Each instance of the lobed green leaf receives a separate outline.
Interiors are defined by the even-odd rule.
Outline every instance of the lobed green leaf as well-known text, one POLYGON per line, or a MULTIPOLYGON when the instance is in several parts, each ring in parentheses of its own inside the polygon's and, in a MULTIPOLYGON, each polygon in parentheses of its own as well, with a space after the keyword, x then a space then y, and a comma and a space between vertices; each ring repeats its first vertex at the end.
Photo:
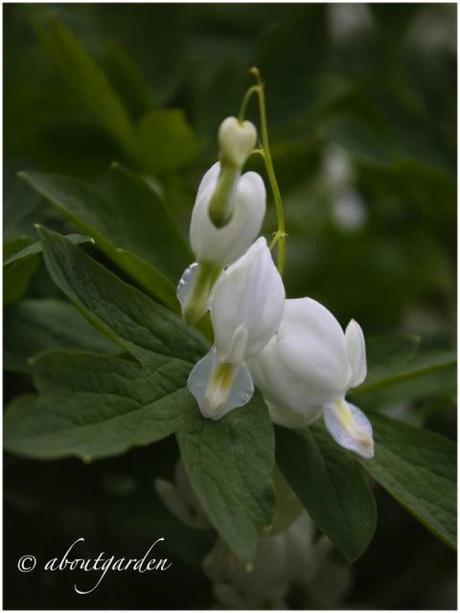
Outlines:
POLYGON ((257 542, 257 527, 268 526, 273 520, 275 501, 272 474, 274 466, 274 442, 273 429, 265 404, 259 396, 255 396, 249 404, 226 415, 223 419, 216 421, 203 419, 196 409, 188 413, 177 434, 182 459, 195 492, 214 525, 228 545, 244 563, 250 563, 254 555, 257 542))
POLYGON ((187 328, 180 318, 163 307, 157 304, 140 291, 124 282, 61 235, 40 226, 38 230, 42 242, 46 265, 54 282, 97 329, 143 363, 147 363, 158 355, 179 358, 194 363, 206 351, 206 342, 195 332, 187 328))
POLYGON ((9 371, 20 372, 28 372, 31 368, 28 361, 31 357, 45 350, 53 348, 75 348, 104 353, 116 353, 120 348, 112 343, 94 329, 72 304, 62 300, 50 299, 21 300, 22 301, 5 309, 4 316, 5 325, 4 332, 4 368, 9 371))
POLYGON ((194 401, 185 386, 190 366, 181 360, 160 355, 146 367, 122 358, 88 353, 75 353, 51 349, 37 359, 34 369, 39 396, 24 396, 14 400, 7 409, 4 423, 5 447, 7 451, 28 457, 42 459, 53 459, 75 455, 86 460, 112 456, 123 453, 132 447, 152 443, 173 433, 185 412, 194 410, 194 401))
POLYGON ((124 270, 148 292, 174 310, 179 309, 175 293, 175 285, 183 271, 192 259, 189 251, 157 193, 142 179, 117 165, 112 165, 105 180, 102 190, 84 181, 64 176, 39 173, 21 173, 21 177, 35 190, 50 201, 69 221, 92 238, 108 257, 124 270))
POLYGON ((31 278, 37 267, 37 262, 32 258, 22 258, 20 254, 29 248, 33 242, 28 236, 24 236, 7 241, 4 245, 4 265, 3 269, 4 273, 3 282, 3 300, 4 304, 10 304, 18 300, 25 294, 31 278))
POLYGON ((314 427, 300 431, 295 431, 282 428, 276 428, 276 454, 277 462, 290 486, 311 516, 314 522, 351 563, 364 553, 374 534, 377 516, 375 499, 359 466, 351 454, 339 447, 322 428, 314 427))
POLYGON ((452 548, 456 548, 456 526, 457 522, 456 505, 457 498, 456 487, 456 446, 454 442, 436 433, 408 425, 377 414, 372 416, 375 445, 375 458, 371 461, 361 461, 362 467, 405 508, 426 527, 452 548))

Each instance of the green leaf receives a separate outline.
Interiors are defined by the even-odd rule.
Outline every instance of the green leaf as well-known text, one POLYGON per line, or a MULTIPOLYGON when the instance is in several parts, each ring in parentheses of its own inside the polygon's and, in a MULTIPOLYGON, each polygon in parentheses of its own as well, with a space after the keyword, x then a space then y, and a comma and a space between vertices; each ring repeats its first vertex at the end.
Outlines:
POLYGON ((139 123, 136 133, 138 154, 143 165, 148 171, 154 174, 162 174, 174 171, 192 161, 198 150, 198 144, 191 128, 185 118, 183 111, 179 109, 168 109, 164 110, 153 110, 143 117, 139 123))
POLYGON ((118 357, 58 350, 52 350, 38 357, 34 369, 39 396, 24 396, 13 401, 6 411, 4 425, 5 445, 6 451, 32 458, 51 459, 75 455, 87 460, 120 454, 134 446, 145 445, 163 438, 174 432, 185 412, 194 410, 195 402, 185 386, 191 364, 168 356, 159 356, 146 367, 118 357))
POLYGON ((106 255, 130 275, 149 293, 173 309, 178 310, 178 303, 175 294, 175 286, 184 269, 192 260, 192 256, 158 194, 142 179, 117 165, 112 165, 101 190, 81 180, 63 176, 38 173, 21 173, 22 177, 38 192, 49 200, 67 219, 82 231, 91 236, 106 255))
POLYGON ((317 525, 351 563, 364 553, 374 534, 376 523, 376 506, 374 497, 358 465, 351 454, 340 448, 323 429, 315 427, 304 431, 294 431, 283 428, 276 428, 276 452, 277 462, 288 482, 317 525))
POLYGON ((15 305, 8 307, 4 313, 5 328, 4 337, 4 368, 9 371, 22 372, 27 372, 31 369, 27 362, 29 358, 47 349, 56 348, 78 348, 96 352, 107 353, 119 352, 119 348, 98 333, 72 305, 64 301, 52 299, 40 299, 38 300, 24 300, 15 305))
POLYGON ((152 102, 148 84, 143 75, 139 67, 130 56, 126 49, 113 40, 106 45, 104 56, 104 67, 114 87, 133 117, 136 117, 146 112, 152 107, 152 102))
POLYGON ((376 337, 371 338, 366 341, 366 348, 368 368, 368 373, 366 379, 366 385, 389 377, 402 370, 411 359, 416 355, 419 350, 421 341, 420 337, 408 335, 392 335, 394 336, 376 337))
POLYGON ((34 259, 28 258, 23 259, 20 254, 31 246, 32 240, 26 236, 8 240, 4 245, 4 265, 3 270, 4 274, 3 281, 3 300, 4 304, 10 304, 18 300, 25 294, 31 278, 37 267, 37 263, 34 259))
POLYGON ((18 180, 16 167, 8 164, 5 159, 3 171, 3 237, 5 242, 15 238, 34 235, 34 224, 42 219, 46 210, 45 204, 37 194, 28 189, 24 182, 18 180))
MULTIPOLYGON (((33 242, 29 238, 17 239, 14 241, 20 249, 13 248, 10 242, 5 245, 5 253, 3 266, 7 267, 17 262, 32 259, 37 255, 41 254, 42 250, 42 245, 40 241, 33 242), (24 241, 21 247, 18 241, 24 241)), ((91 238, 78 234, 67 234, 66 238, 76 245, 84 244, 89 242, 93 242, 91 238)))
MULTIPOLYGON (((6 242, 4 246, 4 260, 3 264, 4 282, 4 304, 10 304, 16 301, 24 295, 26 291, 32 276, 38 265, 37 255, 42 251, 41 243, 38 241, 34 243, 29 237, 24 236, 6 242)), ((76 244, 85 243, 92 239, 76 234, 72 234, 67 237, 76 244)))
POLYGON ((456 488, 456 445, 450 440, 436 433, 410 426, 379 415, 372 415, 372 421, 375 444, 375 459, 361 462, 366 471, 421 523, 451 547, 456 548, 456 503, 457 499, 456 488))
POLYGON ((41 42, 74 96, 78 99, 83 111, 93 118, 96 124, 119 143, 128 153, 132 153, 133 135, 133 129, 131 120, 121 101, 114 91, 108 79, 101 69, 88 54, 78 39, 56 15, 35 22, 35 28, 41 42))
POLYGON ((161 355, 181 359, 193 364, 205 353, 207 345, 199 334, 186 327, 180 318, 163 307, 157 304, 140 291, 124 282, 61 235, 40 226, 38 232, 43 245, 45 261, 50 274, 55 283, 93 325, 105 335, 143 363, 148 363, 161 355))
POLYGON ((395 364, 394 368, 390 366, 381 370, 380 372, 371 372, 370 375, 362 385, 353 390, 353 395, 356 395, 382 389, 412 379, 425 376, 454 366, 456 362, 456 353, 453 351, 431 351, 422 353, 411 360, 409 359, 406 364, 395 364))
POLYGON ((267 526, 272 523, 275 503, 272 476, 274 464, 274 450, 273 429, 266 407, 260 397, 256 396, 248 405, 231 412, 219 421, 204 420, 196 409, 188 413, 177 434, 182 459, 195 492, 214 525, 228 545, 244 563, 251 563, 257 542, 257 527, 267 526))

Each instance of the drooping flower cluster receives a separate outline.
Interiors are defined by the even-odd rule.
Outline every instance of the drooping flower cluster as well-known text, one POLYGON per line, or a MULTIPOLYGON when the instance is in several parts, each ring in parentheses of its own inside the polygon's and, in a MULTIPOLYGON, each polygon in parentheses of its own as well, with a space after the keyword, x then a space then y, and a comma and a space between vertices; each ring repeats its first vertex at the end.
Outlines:
MULTIPOLYGON (((202 569, 212 584, 217 608, 234 609, 260 609, 267 608, 277 610, 287 608, 287 597, 294 587, 304 604, 309 608, 336 609, 350 584, 350 569, 345 564, 335 561, 331 555, 333 545, 325 535, 318 536, 311 518, 305 510, 301 510, 289 525, 259 537, 253 564, 249 567, 240 562, 220 537, 203 560, 202 569)), ((173 515, 186 525, 198 530, 212 530, 212 524, 192 488, 182 462, 178 461, 175 469, 173 482, 162 479, 155 479, 155 490, 163 503, 173 515)))
POLYGON ((366 458, 373 458, 372 427, 366 416, 355 406, 345 400, 346 393, 363 382, 366 376, 366 352, 362 328, 352 319, 344 332, 335 318, 324 306, 309 298, 286 300, 284 286, 265 239, 258 236, 265 215, 266 197, 264 182, 256 172, 241 174, 245 163, 256 143, 256 128, 249 122, 230 117, 221 124, 219 132, 220 160, 205 173, 198 190, 190 227, 190 242, 197 261, 186 269, 178 285, 178 295, 184 319, 191 324, 197 323, 209 311, 214 333, 214 343, 209 353, 195 365, 188 379, 188 388, 195 398, 204 417, 218 420, 228 412, 247 403, 253 394, 255 381, 267 403, 272 421, 288 427, 303 427, 323 414, 326 427, 338 444, 366 458))

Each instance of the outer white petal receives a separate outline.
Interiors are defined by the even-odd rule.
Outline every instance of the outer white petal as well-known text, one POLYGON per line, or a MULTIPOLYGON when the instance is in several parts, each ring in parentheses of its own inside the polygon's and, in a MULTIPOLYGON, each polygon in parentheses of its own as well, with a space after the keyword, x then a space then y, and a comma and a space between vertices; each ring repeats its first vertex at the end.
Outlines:
POLYGON ((247 404, 251 398, 254 390, 252 378, 246 366, 241 364, 235 365, 232 379, 229 386, 224 389, 218 386, 210 390, 210 383, 213 379, 213 375, 219 360, 214 346, 201 360, 196 363, 187 380, 187 387, 197 402, 201 412, 204 417, 214 420, 220 419, 233 409, 247 404))
POLYGON ((344 334, 340 325, 330 311, 318 302, 309 298, 286 300, 284 315, 279 330, 280 343, 279 348, 281 360, 292 373, 298 375, 304 381, 306 390, 310 390, 312 395, 321 394, 322 390, 344 394, 350 375, 350 368, 344 334))
POLYGON ((230 222, 221 228, 217 228, 210 220, 208 211, 210 200, 216 187, 220 170, 220 163, 216 163, 206 173, 200 185, 192 215, 190 229, 190 241, 192 249, 198 261, 207 261, 222 266, 226 266, 234 261, 245 252, 257 236, 260 230, 266 210, 266 194, 264 182, 256 172, 247 172, 237 180, 232 196, 235 200, 234 213, 230 222))
POLYGON ((233 345, 235 331, 242 325, 247 331, 247 341, 244 353, 244 359, 251 357, 264 347, 277 330, 283 313, 285 293, 281 278, 274 264, 265 239, 261 237, 254 243, 242 257, 221 274, 214 288, 211 306, 211 317, 215 336, 214 340, 218 353, 226 359, 232 362, 232 357, 228 355, 233 345))
POLYGON ((287 427, 298 428, 307 425, 316 419, 322 413, 321 402, 332 400, 333 396, 329 390, 313 391, 306 388, 303 378, 292 372, 281 359, 279 335, 277 333, 270 341, 264 349, 247 362, 249 368, 255 383, 260 389, 268 405, 271 418, 274 422, 287 427))
POLYGON ((358 386, 364 381, 367 375, 366 349, 363 332, 361 327, 353 318, 349 323, 345 332, 345 336, 349 361, 351 369, 351 378, 348 387, 351 388, 358 386))
POLYGON ((297 427, 313 421, 320 415, 322 406, 345 394, 351 373, 344 333, 336 319, 327 309, 317 302, 309 298, 286 300, 283 317, 277 333, 261 352, 247 362, 256 384, 261 390, 266 401, 272 407, 271 412, 272 419, 277 423, 291 427, 297 427))
POLYGON ((372 426, 365 414, 359 408, 343 399, 341 399, 333 403, 327 405, 324 410, 324 418, 325 424, 329 432, 339 445, 356 453, 366 459, 372 459, 374 455, 374 446, 372 426))
POLYGON ((198 188, 197 195, 197 199, 207 196, 211 196, 216 186, 220 171, 220 163, 216 162, 207 170, 203 176, 198 188))
POLYGON ((270 418, 273 423, 292 429, 299 429, 307 426, 318 418, 322 412, 322 408, 307 410, 304 409, 303 413, 295 412, 287 407, 286 405, 281 408, 267 400, 266 401, 270 418))

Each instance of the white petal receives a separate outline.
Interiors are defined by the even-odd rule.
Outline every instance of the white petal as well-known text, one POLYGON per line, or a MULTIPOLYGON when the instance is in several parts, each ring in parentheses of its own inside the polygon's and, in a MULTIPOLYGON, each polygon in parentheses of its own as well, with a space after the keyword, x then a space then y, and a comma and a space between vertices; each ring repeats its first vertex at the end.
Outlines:
POLYGON ((347 388, 352 388, 358 386, 365 380, 367 373, 366 350, 363 332, 361 327, 353 318, 349 323, 345 332, 345 336, 349 361, 351 369, 351 378, 347 388))
POLYGON ((209 204, 217 184, 221 164, 217 163, 206 173, 200 186, 192 214, 190 229, 190 242, 197 261, 205 261, 223 266, 227 266, 243 255, 259 233, 266 210, 266 194, 264 182, 256 172, 249 172, 237 179, 232 197, 234 201, 234 213, 229 223, 218 229, 209 218, 209 204))
POLYGON ((248 403, 253 394, 254 388, 252 378, 249 371, 245 365, 238 365, 226 364, 229 368, 228 375, 224 384, 215 376, 217 368, 221 365, 214 346, 209 353, 195 365, 190 374, 187 381, 187 387, 196 400, 203 416, 210 419, 217 420, 233 409, 248 403))
POLYGON ((268 407, 270 417, 273 423, 289 428, 296 429, 305 427, 314 421, 322 412, 321 408, 311 411, 305 411, 302 413, 294 412, 286 406, 280 408, 277 406, 266 400, 266 403, 268 407))
POLYGON ((372 426, 370 422, 363 412, 358 408, 344 399, 340 399, 333 403, 328 404, 324 410, 324 418, 325 424, 329 432, 337 443, 341 446, 356 453, 366 459, 372 459, 374 455, 374 446, 372 426))
POLYGON ((215 344, 220 355, 225 356, 231 347, 235 330, 243 325, 248 330, 248 337, 244 355, 245 359, 255 354, 265 346, 277 330, 283 313, 285 292, 281 278, 274 264, 265 239, 261 237, 252 245, 244 255, 221 274, 214 288, 211 309, 211 315, 215 338, 215 344))
POLYGON ((217 184, 221 166, 219 162, 216 162, 209 168, 203 176, 198 188, 197 195, 197 199, 212 195, 213 192, 217 184))
POLYGON ((327 309, 315 301, 308 298, 285 301, 284 313, 277 333, 260 352, 247 362, 257 386, 261 389, 266 401, 277 407, 279 414, 294 412, 301 416, 309 423, 317 417, 321 406, 344 394, 350 376, 350 372, 344 334, 338 322, 327 309))
POLYGON ((344 333, 339 323, 330 311, 318 302, 309 298, 286 300, 284 315, 279 330, 281 358, 292 372, 297 374, 305 380, 307 389, 320 391, 323 390, 336 391, 335 397, 344 392, 350 377, 350 369, 344 333))
POLYGON ((246 350, 248 341, 248 330, 244 325, 240 325, 234 332, 228 351, 225 355, 220 356, 221 360, 231 363, 236 364, 241 364, 244 360, 246 350))

